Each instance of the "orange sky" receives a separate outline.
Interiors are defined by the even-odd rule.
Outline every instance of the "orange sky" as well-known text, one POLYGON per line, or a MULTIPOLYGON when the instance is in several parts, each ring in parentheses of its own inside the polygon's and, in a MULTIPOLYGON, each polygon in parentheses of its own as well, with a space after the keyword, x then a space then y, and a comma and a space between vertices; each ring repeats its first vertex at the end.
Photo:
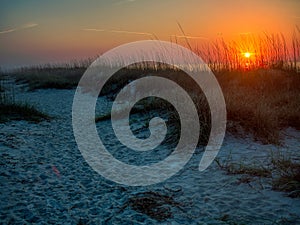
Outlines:
POLYGON ((22 1, 8 1, 4 0, 1 6, 0 19, 0 65, 5 68, 14 66, 56 62, 98 55, 113 47, 127 42, 152 38, 151 33, 163 40, 175 40, 176 34, 178 40, 182 40, 182 34, 177 24, 180 23, 192 44, 204 43, 221 36, 228 40, 236 38, 242 33, 248 33, 257 34, 261 32, 281 32, 289 36, 292 32, 296 25, 300 26, 300 1, 296 0, 186 0, 116 0, 98 1, 94 0, 86 1, 77 0, 57 1, 36 1, 32 0, 22 1))

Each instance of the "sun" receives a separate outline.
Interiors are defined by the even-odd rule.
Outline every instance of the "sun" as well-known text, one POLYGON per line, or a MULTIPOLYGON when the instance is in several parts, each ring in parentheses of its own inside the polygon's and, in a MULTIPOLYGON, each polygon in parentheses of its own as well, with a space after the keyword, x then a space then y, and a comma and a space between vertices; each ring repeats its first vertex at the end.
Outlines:
POLYGON ((247 59, 248 58, 251 56, 251 53, 247 52, 245 52, 244 55, 247 59))

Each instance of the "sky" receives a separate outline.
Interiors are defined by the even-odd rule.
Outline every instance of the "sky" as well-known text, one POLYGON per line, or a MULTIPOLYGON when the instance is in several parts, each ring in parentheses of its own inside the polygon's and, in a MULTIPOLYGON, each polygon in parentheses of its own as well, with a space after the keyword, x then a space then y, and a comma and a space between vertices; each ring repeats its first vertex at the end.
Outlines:
POLYGON ((225 39, 233 39, 242 34, 256 34, 261 32, 280 33, 290 35, 295 27, 300 25, 300 0, 294 0, 86 0, 54 0, 50 1, 42 0, 0 0, 0 67, 5 68, 12 68, 20 66, 62 62, 77 59, 92 57, 103 53, 116 46, 133 41, 158 38, 162 40, 172 41, 176 39, 180 44, 183 34, 178 24, 183 28, 185 34, 192 44, 204 43, 221 36, 225 39))

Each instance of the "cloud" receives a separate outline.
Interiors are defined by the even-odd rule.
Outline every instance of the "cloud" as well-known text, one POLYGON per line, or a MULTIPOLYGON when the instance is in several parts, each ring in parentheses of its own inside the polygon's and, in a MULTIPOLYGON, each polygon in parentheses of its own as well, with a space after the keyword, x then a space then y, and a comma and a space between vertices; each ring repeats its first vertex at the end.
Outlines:
POLYGON ((15 31, 18 29, 10 29, 1 31, 0 30, 0 34, 10 33, 15 31))
POLYGON ((83 29, 85 31, 94 31, 99 32, 103 32, 106 30, 101 29, 87 28, 83 29))
POLYGON ((111 30, 97 29, 91 28, 87 28, 82 30, 87 31, 103 32, 119 33, 123 34, 121 33, 125 34, 129 34, 140 35, 153 36, 153 34, 145 32, 127 31, 129 30, 111 30))
POLYGON ((22 25, 22 26, 10 29, 0 31, 0 34, 2 34, 14 32, 20 30, 32 28, 38 26, 38 24, 36 23, 29 23, 22 25))
POLYGON ((24 25, 23 24, 22 29, 32 28, 38 26, 38 24, 36 23, 28 23, 24 25))
POLYGON ((171 37, 179 38, 192 39, 209 39, 206 37, 200 36, 196 36, 182 35, 171 35, 171 37))
POLYGON ((128 31, 124 30, 110 30, 110 32, 119 33, 133 34, 142 35, 147 35, 152 36, 152 34, 151 33, 143 32, 128 31))
MULTIPOLYGON (((125 30, 109 30, 101 29, 89 28, 85 28, 84 31, 99 32, 104 32, 117 33, 124 34, 141 35, 150 36, 156 38, 154 39, 158 39, 155 34, 146 32, 141 32, 125 30)), ((165 35, 173 38, 177 38, 192 39, 201 39, 208 40, 208 38, 203 36, 198 36, 180 35, 165 35)))

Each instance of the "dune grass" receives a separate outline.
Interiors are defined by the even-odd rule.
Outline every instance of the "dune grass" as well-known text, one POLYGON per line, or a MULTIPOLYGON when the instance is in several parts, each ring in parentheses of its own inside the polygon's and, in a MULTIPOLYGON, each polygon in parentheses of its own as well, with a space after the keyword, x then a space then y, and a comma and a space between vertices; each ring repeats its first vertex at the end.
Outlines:
POLYGON ((138 212, 142 213, 160 222, 162 222, 168 219, 173 217, 172 211, 171 207, 180 207, 182 204, 174 200, 173 196, 171 196, 161 194, 157 192, 144 192, 130 198, 126 204, 122 207, 126 207, 128 205, 134 210, 138 212))
MULTIPOLYGON (((247 131, 254 135, 255 138, 265 143, 272 143, 279 144, 281 139, 280 132, 284 127, 293 127, 299 130, 300 112, 300 108, 299 104, 300 100, 300 92, 299 88, 300 82, 300 75, 295 73, 276 70, 257 70, 240 73, 226 73, 218 76, 220 84, 222 87, 225 98, 228 116, 228 119, 240 125, 247 131)), ((228 128, 233 131, 232 127, 228 128)))
POLYGON ((273 156, 271 162, 272 160, 273 170, 275 171, 274 178, 272 182, 272 188, 273 190, 286 192, 289 197, 296 198, 300 198, 300 162, 287 157, 284 157, 281 155, 275 157, 273 156))
POLYGON ((237 164, 233 163, 229 163, 221 164, 219 160, 215 160, 220 168, 223 170, 224 170, 230 175, 235 175, 244 174, 256 177, 271 177, 271 175, 272 175, 270 170, 264 167, 261 167, 253 165, 245 165, 241 163, 237 164))
MULTIPOLYGON (((296 25, 291 35, 288 35, 280 33, 268 33, 264 32, 255 34, 242 34, 237 38, 230 41, 220 37, 201 46, 198 46, 195 50, 209 65, 214 72, 217 72, 222 70, 227 71, 236 71, 241 70, 246 71, 260 68, 275 69, 280 69, 297 71, 299 67, 298 63, 300 55, 300 29, 296 25), (250 57, 245 57, 246 52, 250 57)), ((189 43, 187 43, 188 47, 189 43)))
POLYGON ((52 118, 51 117, 45 113, 42 112, 37 109, 33 106, 26 103, 15 102, 15 98, 14 93, 15 93, 14 86, 12 86, 6 87, 4 80, 4 78, 0 76, 0 123, 1 123, 13 120, 25 120, 33 122, 40 122, 44 120, 48 120, 52 118))
POLYGON ((69 69, 63 68, 51 68, 41 69, 27 68, 29 69, 24 69, 20 71, 15 71, 10 74, 15 78, 17 83, 27 83, 29 90, 44 89, 71 89, 76 87, 79 81, 85 70, 85 68, 73 68, 69 69))
MULTIPOLYGON (((244 130, 244 134, 251 134, 256 140, 266 144, 270 143, 280 145, 282 142, 281 132, 284 128, 293 127, 300 130, 300 75, 292 71, 287 71, 275 69, 258 69, 249 71, 231 71, 215 73, 224 94, 226 106, 228 123, 228 131, 236 135, 243 135, 238 128, 240 127, 244 130)), ((203 130, 202 139, 207 139, 210 131, 210 117, 209 108, 205 97, 193 81, 191 81, 185 73, 181 71, 167 70, 161 71, 151 71, 151 75, 161 76, 173 80, 189 92, 198 109, 198 112, 203 130)), ((119 89, 128 83, 127 76, 123 70, 119 75, 117 74, 106 87, 104 95, 109 93, 110 96, 115 96, 119 89), (109 87, 115 88, 109 91, 109 87), (118 86, 120 80, 122 85, 118 86)), ((157 106, 153 103, 144 106, 144 110, 159 109, 163 110, 164 106, 160 102, 157 106)), ((127 73, 131 79, 137 79, 138 70, 134 71, 127 70, 127 73)), ((96 118, 96 122, 111 118, 109 113, 106 115, 101 115, 96 118)), ((145 71, 139 73, 146 74, 145 71)), ((133 110, 132 113, 137 113, 133 110)))
POLYGON ((238 180, 238 184, 244 183, 248 183, 252 182, 254 177, 265 178, 271 178, 271 186, 272 190, 279 191, 287 193, 287 196, 293 198, 300 198, 300 161, 293 159, 282 152, 280 153, 277 152, 277 154, 272 153, 270 158, 266 158, 265 163, 267 165, 251 164, 247 165, 241 162, 237 163, 232 162, 231 155, 226 159, 221 161, 220 159, 216 158, 215 161, 220 169, 224 170, 228 175, 246 175, 239 178, 238 180))
POLYGON ((28 85, 29 90, 44 89, 52 88, 55 89, 71 89, 76 87, 80 79, 89 65, 91 64, 93 58, 88 58, 88 59, 60 64, 51 64, 35 66, 22 67, 5 73, 4 74, 14 78, 18 84, 23 83, 28 85))
MULTIPOLYGON (((232 133, 239 135, 239 131, 236 127, 241 127, 247 133, 252 134, 255 139, 264 143, 281 144, 281 139, 280 132, 286 127, 293 127, 300 130, 300 107, 298 103, 300 102, 300 75, 295 72, 276 69, 256 69, 248 71, 220 71, 215 73, 224 94, 227 109, 228 119, 228 130, 232 133)), ((207 134, 210 130, 210 119, 207 107, 203 107, 206 103, 205 97, 192 82, 186 77, 182 71, 144 69, 142 70, 125 68, 120 71, 110 80, 109 85, 105 85, 100 95, 104 95, 112 97, 125 85, 129 82, 143 76, 156 75, 172 79, 179 84, 190 93, 197 107, 202 109, 200 121, 207 134)), ((74 88, 77 84, 84 71, 84 68, 70 69, 49 68, 44 71, 42 69, 25 71, 16 74, 15 75, 17 82, 27 82, 31 90, 42 88, 74 88)), ((110 119, 110 114, 105 115, 97 115, 96 122, 106 119, 110 119)), ((156 107, 153 103, 145 107, 144 111, 151 108, 163 108, 160 105, 156 107)))
POLYGON ((0 104, 0 123, 1 123, 13 120, 24 120, 34 122, 40 122, 44 120, 48 120, 52 117, 38 110, 33 106, 25 103, 13 103, 11 104, 0 104))
MULTIPOLYGON (((253 36, 240 36, 241 40, 227 41, 221 38, 194 49, 209 66, 216 76, 224 93, 228 117, 228 130, 232 133, 240 135, 240 126, 247 134, 252 134, 255 139, 264 143, 281 144, 281 130, 287 127, 293 127, 300 130, 300 89, 300 75, 298 71, 297 61, 300 56, 300 31, 296 28, 292 36, 285 36, 281 34, 271 34, 265 33, 253 36), (250 58, 244 58, 244 52, 249 52, 250 58)), ((204 128, 202 136, 207 138, 210 131, 210 116, 205 97, 198 88, 182 71, 158 63, 144 62, 119 70, 103 88, 100 95, 114 97, 119 90, 131 81, 144 76, 156 75, 172 79, 190 93, 198 110, 201 124, 204 128)), ((89 59, 84 61, 62 65, 48 65, 24 68, 13 71, 8 75, 15 77, 17 82, 28 84, 30 90, 42 88, 55 88, 62 89, 75 87, 86 69, 93 60, 89 59)), ((105 66, 114 67, 113 63, 119 63, 127 60, 116 56, 117 62, 105 62, 105 66)), ((97 115, 96 121, 100 121, 111 117, 108 115, 97 115)), ((98 85, 93 80, 91 85, 98 85)), ((150 108, 145 104, 145 109, 150 108)), ((151 107, 156 108, 152 103, 151 107)), ((187 40, 187 45, 191 47, 187 40)))
MULTIPOLYGON (((106 83, 101 92, 100 95, 108 95, 111 100, 113 101, 119 91, 131 80, 138 79, 142 77, 149 76, 154 76, 163 77, 171 80, 175 82, 179 85, 190 94, 192 100, 193 100, 198 111, 200 125, 201 127, 201 131, 199 139, 199 144, 206 144, 208 140, 210 132, 211 127, 210 120, 210 113, 207 100, 202 91, 198 87, 189 75, 184 72, 177 69, 175 70, 165 65, 158 65, 163 67, 163 69, 157 69, 141 67, 138 66, 133 68, 125 68, 119 71, 106 83), (111 90, 110 87, 114 87, 111 90)), ((169 106, 168 102, 162 101, 155 101, 151 98, 147 98, 149 99, 139 102, 138 107, 134 107, 131 111, 131 113, 155 112, 168 112, 169 116, 168 120, 176 123, 176 127, 180 126, 177 120, 177 114, 174 109, 169 106)), ((96 123, 104 120, 110 119, 110 112, 100 115, 96 115, 96 123)), ((122 115, 122 112, 119 113, 122 115)))

